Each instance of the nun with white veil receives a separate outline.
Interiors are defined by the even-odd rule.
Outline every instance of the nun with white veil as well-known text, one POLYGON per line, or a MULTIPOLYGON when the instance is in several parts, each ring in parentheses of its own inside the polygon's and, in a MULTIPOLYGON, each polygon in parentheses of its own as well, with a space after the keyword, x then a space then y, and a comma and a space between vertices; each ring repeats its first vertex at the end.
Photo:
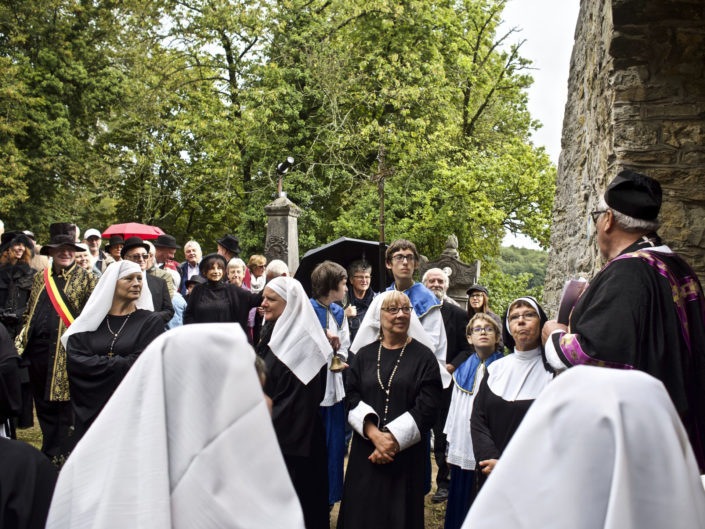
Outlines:
POLYGON ((476 490, 480 489, 492 471, 527 411, 534 401, 553 379, 554 374, 543 361, 541 341, 541 330, 547 319, 545 312, 533 297, 525 296, 511 301, 505 317, 504 342, 514 352, 490 364, 481 382, 474 401, 471 417, 471 431, 473 451, 477 464, 475 472, 476 490))
POLYGON ((280 276, 268 282, 262 292, 263 300, 264 322, 256 352, 265 362, 268 374, 263 389, 272 400, 272 421, 285 463, 302 507, 307 529, 329 529, 327 456, 324 425, 318 408, 325 394, 328 361, 332 356, 332 349, 304 289, 298 281, 290 277, 280 276))
POLYGON ((533 404, 471 508, 462 528, 467 529, 638 529, 689 529, 705 527, 705 495, 692 449, 681 421, 663 384, 654 377, 639 371, 626 371, 579 365, 558 376, 533 404))
POLYGON ((395 290, 382 293, 373 300, 351 346, 351 351, 357 353, 351 363, 346 388, 350 410, 348 420, 354 431, 338 520, 338 529, 419 529, 424 527, 424 494, 428 456, 425 440, 438 415, 442 390, 441 366, 430 347, 431 341, 416 315, 406 294, 395 290))
POLYGON ((240 325, 232 323, 186 325, 166 332, 151 343, 137 361, 61 470, 46 526, 50 529, 250 529, 254 528, 304 529, 303 516, 279 449, 255 364, 255 356, 240 325))
POLYGON ((124 260, 108 266, 98 282, 80 315, 63 335, 61 340, 67 352, 67 370, 75 422, 73 444, 78 441, 89 427, 145 347, 164 330, 163 322, 153 311, 152 297, 139 265, 129 260, 124 260))

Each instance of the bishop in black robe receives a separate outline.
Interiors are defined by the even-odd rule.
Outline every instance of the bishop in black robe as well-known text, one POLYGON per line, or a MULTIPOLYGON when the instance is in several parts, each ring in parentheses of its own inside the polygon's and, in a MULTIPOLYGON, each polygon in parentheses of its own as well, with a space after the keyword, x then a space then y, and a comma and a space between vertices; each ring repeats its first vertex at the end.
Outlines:
POLYGON ((697 276, 684 260, 663 245, 657 234, 649 234, 625 249, 605 266, 591 282, 573 308, 567 333, 554 331, 550 336, 551 347, 546 347, 549 360, 552 350, 563 368, 581 364, 645 371, 663 382, 686 428, 701 471, 705 472, 705 300, 697 276))

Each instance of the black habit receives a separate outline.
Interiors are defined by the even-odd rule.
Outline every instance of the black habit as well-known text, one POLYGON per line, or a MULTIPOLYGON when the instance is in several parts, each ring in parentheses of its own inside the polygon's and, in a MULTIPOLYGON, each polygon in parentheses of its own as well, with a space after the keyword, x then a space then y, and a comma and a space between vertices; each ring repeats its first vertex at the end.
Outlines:
POLYGON ((33 447, 23 442, 0 438, 0 527, 10 529, 44 529, 55 485, 58 475, 56 469, 44 455, 33 447))
MULTIPOLYGON (((391 464, 373 464, 368 458, 375 449, 373 443, 354 432, 338 521, 338 529, 416 529, 424 527, 424 496, 427 457, 425 442, 418 442, 398 453, 391 464)), ((436 419, 442 388, 438 363, 433 353, 419 342, 413 340, 407 345, 391 384, 386 425, 407 412, 413 419, 423 439, 436 419)), ((386 395, 378 383, 377 358, 380 342, 376 341, 360 349, 351 363, 346 390, 350 409, 354 410, 361 401, 371 406, 383 421, 386 395)), ((382 349, 379 377, 387 383, 401 353, 401 349, 382 349)))
POLYGON ((275 432, 290 476, 303 510, 306 529, 329 529, 327 453, 325 439, 325 433, 319 407, 325 393, 327 364, 307 385, 300 381, 288 367, 277 358, 268 346, 274 326, 268 324, 262 327, 261 339, 257 347, 257 354, 263 358, 267 369, 264 391, 272 400, 272 419, 275 432))
POLYGON ((70 336, 67 342, 67 365, 75 422, 74 444, 78 441, 90 426, 141 353, 164 329, 162 315, 151 311, 139 309, 126 316, 107 316, 95 331, 77 333, 70 336), (110 328, 116 332, 123 327, 113 345, 113 356, 109 356, 110 346, 114 336, 108 329, 107 322, 110 318, 110 328))

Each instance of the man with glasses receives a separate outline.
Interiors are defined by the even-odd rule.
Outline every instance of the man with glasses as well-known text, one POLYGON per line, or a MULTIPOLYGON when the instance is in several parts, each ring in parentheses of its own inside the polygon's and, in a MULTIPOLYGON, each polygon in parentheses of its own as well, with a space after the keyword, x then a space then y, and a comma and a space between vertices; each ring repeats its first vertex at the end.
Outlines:
POLYGON ((350 338, 352 342, 369 307, 376 294, 370 287, 372 267, 367 261, 361 260, 355 260, 348 268, 348 274, 349 282, 351 287, 348 292, 347 300, 347 304, 345 308, 345 313, 347 317, 350 331, 350 338))
POLYGON ((139 264, 142 271, 151 295, 155 312, 160 314, 166 326, 172 318, 174 314, 174 310, 169 293, 169 289, 165 280, 159 277, 146 273, 149 263, 149 246, 140 238, 135 236, 127 239, 121 251, 122 258, 139 264))
POLYGON ((543 330, 546 359, 554 369, 559 370, 581 364, 645 371, 663 382, 671 397, 687 431, 701 470, 705 470, 705 298, 696 275, 685 261, 664 244, 656 232, 659 226, 658 217, 662 199, 661 185, 651 178, 630 170, 623 170, 609 185, 596 211, 591 213, 596 224, 597 242, 601 255, 607 264, 592 280, 572 309, 569 328, 554 321, 547 322, 543 330))
MULTIPOLYGON (((470 356, 470 345, 466 339, 467 315, 453 300, 446 295, 449 285, 449 277, 444 271, 438 268, 431 268, 425 272, 422 282, 437 298, 441 303, 441 314, 447 340, 447 351, 445 360, 447 372, 452 373, 470 356)), ((447 437, 443 432, 449 408, 453 390, 452 385, 444 389, 438 418, 433 428, 434 440, 434 455, 438 468, 436 479, 437 490, 430 500, 434 503, 440 503, 447 500, 450 481, 450 470, 446 460, 447 437)))

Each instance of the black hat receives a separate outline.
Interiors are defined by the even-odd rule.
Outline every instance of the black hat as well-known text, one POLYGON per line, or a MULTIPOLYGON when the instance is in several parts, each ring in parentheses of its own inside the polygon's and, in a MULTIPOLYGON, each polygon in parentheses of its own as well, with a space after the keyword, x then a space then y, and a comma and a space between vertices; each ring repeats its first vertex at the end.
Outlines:
POLYGON ((194 275, 184 283, 187 287, 191 284, 203 284, 207 281, 206 280, 203 276, 199 275, 194 275))
POLYGON ((75 224, 69 223, 52 223, 50 226, 50 242, 41 247, 40 255, 48 255, 50 249, 55 249, 61 246, 69 246, 75 251, 82 251, 82 249, 76 245, 76 228, 75 224))
POLYGON ((144 249, 149 254, 150 248, 140 237, 134 236, 128 238, 125 242, 120 254, 123 259, 126 253, 130 250, 134 248, 140 247, 144 249))
POLYGON ((111 246, 114 245, 123 245, 126 243, 121 235, 111 235, 108 243, 105 247, 106 251, 109 251, 111 246))
POLYGON ((158 236, 154 243, 153 243, 155 247, 163 247, 175 249, 179 249, 179 246, 176 242, 175 238, 172 236, 167 234, 163 234, 158 236))
POLYGON ((239 239, 231 234, 226 234, 220 239, 216 240, 216 242, 237 256, 240 254, 241 250, 239 246, 239 239))
POLYGON ((473 292, 477 291, 482 292, 489 297, 489 293, 487 288, 483 286, 478 284, 474 284, 466 291, 467 295, 469 295, 473 292))
POLYGON ((203 258, 199 264, 199 271, 201 276, 205 277, 207 272, 211 265, 214 260, 218 260, 221 261, 224 273, 224 279, 225 279, 227 268, 227 261, 225 257, 216 253, 212 253, 207 255, 203 258))
POLYGON ((8 232, 4 232, 1 237, 0 242, 0 252, 2 252, 14 245, 14 244, 21 243, 31 251, 34 247, 34 243, 32 241, 27 235, 22 232, 17 232, 12 231, 8 232))
POLYGON ((631 170, 623 170, 612 180, 604 194, 605 201, 610 208, 633 218, 651 221, 657 218, 662 201, 662 192, 660 184, 652 178, 631 170))

